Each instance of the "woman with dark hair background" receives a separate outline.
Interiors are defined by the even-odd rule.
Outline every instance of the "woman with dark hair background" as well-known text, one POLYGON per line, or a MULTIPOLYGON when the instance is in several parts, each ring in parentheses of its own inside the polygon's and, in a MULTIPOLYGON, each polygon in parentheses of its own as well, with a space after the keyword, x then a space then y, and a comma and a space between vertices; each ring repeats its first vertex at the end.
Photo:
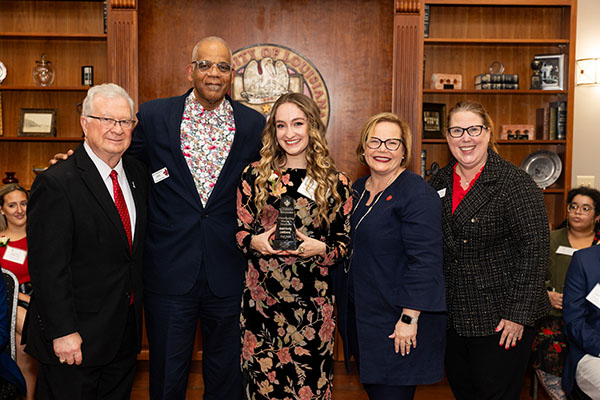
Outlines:
POLYGON ((537 333, 534 343, 533 365, 540 380, 544 382, 545 387, 558 397, 567 399, 561 387, 561 378, 568 350, 568 341, 564 331, 564 324, 562 308, 563 304, 563 292, 565 279, 573 253, 577 250, 596 245, 600 242, 600 192, 596 189, 585 187, 578 187, 569 191, 567 197, 567 218, 550 235, 550 254, 546 279, 546 286, 552 307, 550 314, 537 322, 537 333))
POLYGON ((21 344, 21 337, 25 318, 29 304, 30 296, 32 292, 31 280, 29 275, 27 259, 27 242, 26 233, 28 192, 21 186, 13 183, 5 185, 0 188, 0 240, 9 240, 4 245, 0 244, 0 266, 13 272, 19 281, 19 297, 17 313, 16 335, 17 349, 17 363, 27 382, 27 400, 34 399, 37 371, 37 361, 23 350, 25 346, 21 344))

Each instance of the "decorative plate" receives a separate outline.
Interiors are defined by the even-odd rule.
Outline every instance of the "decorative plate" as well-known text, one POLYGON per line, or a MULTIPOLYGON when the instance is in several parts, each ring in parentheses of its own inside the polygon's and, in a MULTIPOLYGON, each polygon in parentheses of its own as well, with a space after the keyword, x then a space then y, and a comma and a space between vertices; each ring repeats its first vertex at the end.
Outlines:
POLYGON ((557 181, 562 171, 562 163, 559 156, 555 153, 550 151, 542 150, 531 153, 525 158, 520 167, 528 173, 539 187, 543 189, 547 188, 557 181))
POLYGON ((0 85, 5 78, 6 78, 7 74, 7 70, 4 64, 0 61, 0 85))

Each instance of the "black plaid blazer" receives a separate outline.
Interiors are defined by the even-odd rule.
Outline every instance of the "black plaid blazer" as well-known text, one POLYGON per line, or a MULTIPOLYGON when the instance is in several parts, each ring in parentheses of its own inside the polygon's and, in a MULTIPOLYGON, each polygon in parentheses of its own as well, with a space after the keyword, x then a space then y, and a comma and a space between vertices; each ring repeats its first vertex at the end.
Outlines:
POLYGON ((449 324, 462 336, 481 336, 492 335, 501 318, 532 327, 535 321, 549 312, 550 304, 544 285, 549 249, 549 226, 542 192, 525 172, 503 159, 492 150, 488 150, 488 160, 478 179, 452 214, 453 167, 456 163, 455 159, 431 178, 430 183, 442 197, 444 267, 449 324))

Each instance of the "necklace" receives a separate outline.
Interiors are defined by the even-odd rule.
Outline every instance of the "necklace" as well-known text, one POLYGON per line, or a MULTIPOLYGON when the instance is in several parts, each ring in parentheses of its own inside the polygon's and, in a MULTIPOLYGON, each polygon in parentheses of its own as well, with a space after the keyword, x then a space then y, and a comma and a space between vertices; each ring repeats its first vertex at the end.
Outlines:
MULTIPOLYGON (((386 183, 384 187, 379 193, 372 204, 368 208, 367 212, 360 218, 354 229, 356 231, 364 219, 370 212, 374 207, 379 200, 383 193, 392 182, 400 174, 395 174, 390 177, 386 183)), ((372 180, 370 176, 369 179, 365 184, 365 188, 361 194, 357 203, 353 211, 354 214, 359 205, 362 200, 367 188, 368 183, 372 180)))
MULTIPOLYGON (((371 205, 370 205, 365 213, 359 220, 354 228, 354 232, 353 237, 355 236, 356 231, 362 222, 374 207, 381 197, 383 193, 387 188, 403 171, 402 169, 398 174, 393 174, 390 178, 386 183, 385 187, 380 191, 375 199, 371 205)), ((355 212, 362 200, 366 191, 367 191, 367 186, 371 179, 369 176, 369 180, 365 183, 365 187, 360 196, 352 212, 353 213, 355 212)), ((347 265, 344 269, 345 273, 349 273, 348 272, 352 263, 353 249, 351 249, 350 254, 349 261, 347 265)))

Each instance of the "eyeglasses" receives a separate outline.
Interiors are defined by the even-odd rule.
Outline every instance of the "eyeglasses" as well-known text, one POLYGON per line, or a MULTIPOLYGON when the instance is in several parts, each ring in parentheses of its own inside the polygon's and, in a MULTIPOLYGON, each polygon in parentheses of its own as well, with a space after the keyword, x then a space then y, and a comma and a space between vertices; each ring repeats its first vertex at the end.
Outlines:
POLYGON ((382 140, 376 137, 373 137, 368 140, 366 144, 368 148, 372 149, 376 149, 380 148, 382 142, 389 151, 397 151, 400 146, 403 142, 401 139, 393 138, 385 140, 382 140))
POLYGON ((207 72, 212 69, 213 65, 217 65, 217 70, 222 74, 227 74, 231 72, 232 66, 226 62, 222 62, 216 63, 206 60, 202 60, 200 61, 192 61, 191 63, 196 65, 197 69, 202 72, 207 72))
POLYGON ((106 129, 110 129, 114 127, 118 123, 122 129, 128 129, 132 128, 135 122, 134 120, 118 120, 106 117, 101 117, 90 115, 85 116, 91 118, 98 120, 101 126, 106 129))
POLYGON ((569 203, 567 209, 570 212, 575 213, 579 211, 583 214, 587 214, 593 211, 595 208, 591 206, 586 204, 582 205, 581 206, 576 203, 569 203))
POLYGON ((451 127, 447 129, 449 135, 454 138, 459 138, 463 136, 464 132, 467 132, 469 136, 474 137, 479 136, 482 132, 484 128, 487 129, 487 127, 483 125, 474 125, 466 128, 458 127, 451 127))

